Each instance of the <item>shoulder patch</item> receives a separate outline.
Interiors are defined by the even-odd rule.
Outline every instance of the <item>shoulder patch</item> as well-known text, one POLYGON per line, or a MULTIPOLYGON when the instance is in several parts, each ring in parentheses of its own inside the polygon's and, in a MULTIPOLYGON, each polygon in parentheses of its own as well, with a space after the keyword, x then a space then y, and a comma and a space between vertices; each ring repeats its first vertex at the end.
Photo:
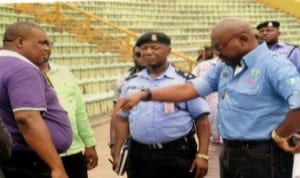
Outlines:
POLYGON ((138 76, 135 72, 134 74, 130 74, 129 76, 125 78, 125 81, 127 81, 137 77, 138 76))
POLYGON ((177 73, 184 78, 188 80, 196 78, 197 77, 193 74, 189 72, 186 72, 180 69, 177 68, 175 69, 176 73, 177 73))

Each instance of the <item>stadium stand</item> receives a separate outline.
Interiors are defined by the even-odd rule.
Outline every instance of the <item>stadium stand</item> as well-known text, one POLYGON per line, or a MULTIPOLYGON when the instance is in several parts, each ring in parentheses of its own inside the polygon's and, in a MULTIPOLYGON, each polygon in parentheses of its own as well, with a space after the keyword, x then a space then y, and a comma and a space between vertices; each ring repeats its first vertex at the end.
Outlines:
POLYGON ((180 56, 187 57, 187 59, 195 59, 199 48, 210 43, 210 30, 214 23, 223 17, 234 16, 238 16, 246 19, 250 21, 254 30, 256 23, 266 20, 275 19, 281 22, 281 39, 293 44, 300 44, 300 20, 286 13, 267 7, 252 0, 191 0, 187 1, 179 0, 103 0, 101 1, 90 1, 59 3, 27 4, 0 4, 0 11, 1 19, 0 26, 1 40, 4 29, 7 25, 15 21, 30 21, 38 23, 47 31, 54 43, 54 48, 52 54, 53 63, 69 66, 74 74, 78 79, 87 103, 87 110, 90 117, 110 112, 112 108, 112 85, 118 76, 132 66, 130 50, 132 45, 139 34, 149 31, 162 31, 168 34, 172 37, 172 47, 176 53, 171 56, 175 64, 187 70, 193 65, 193 61, 187 64, 180 56))

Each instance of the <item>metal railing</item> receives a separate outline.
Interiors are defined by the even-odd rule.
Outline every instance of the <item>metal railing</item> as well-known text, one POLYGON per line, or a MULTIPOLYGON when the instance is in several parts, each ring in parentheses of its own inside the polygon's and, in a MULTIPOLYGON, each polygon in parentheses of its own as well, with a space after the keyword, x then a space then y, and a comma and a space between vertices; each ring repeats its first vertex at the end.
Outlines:
MULTIPOLYGON (((99 51, 106 52, 114 52, 119 53, 119 60, 131 60, 132 45, 139 35, 132 31, 126 29, 116 24, 110 22, 100 17, 85 11, 75 6, 68 3, 62 2, 58 2, 53 4, 29 3, 21 3, 15 4, 15 10, 21 12, 35 15, 38 22, 54 24, 56 25, 56 31, 64 31, 76 34, 78 42, 86 42, 93 43, 97 44, 99 51)), ((181 68, 188 71, 191 71, 196 61, 192 58, 174 50, 172 50, 171 54, 177 57, 186 61, 186 66, 178 66, 181 68)))

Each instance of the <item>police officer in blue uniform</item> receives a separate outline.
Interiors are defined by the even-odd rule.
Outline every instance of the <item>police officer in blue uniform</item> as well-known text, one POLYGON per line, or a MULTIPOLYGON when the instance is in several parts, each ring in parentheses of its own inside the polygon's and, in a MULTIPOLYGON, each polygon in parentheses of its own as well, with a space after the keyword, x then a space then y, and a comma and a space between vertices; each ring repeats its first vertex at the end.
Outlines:
MULTIPOLYGON (((128 178, 187 178, 202 177, 206 175, 208 170, 208 151, 210 132, 210 127, 208 118, 209 110, 207 102, 201 97, 183 102, 154 102, 152 101, 142 102, 129 112, 120 112, 118 113, 115 149, 114 154, 114 165, 116 170, 120 157, 120 148, 125 139, 130 134, 132 138, 132 142, 129 156, 128 169, 128 178), (195 131, 199 142, 198 149, 194 136, 195 131)), ((177 69, 166 60, 171 51, 171 40, 166 34, 159 32, 149 32, 142 35, 136 42, 136 46, 140 47, 142 56, 146 63, 147 68, 140 72, 130 76, 122 89, 121 98, 127 95, 143 90, 155 89, 175 84, 183 84, 194 76, 177 69)))
POLYGON ((299 73, 300 71, 300 48, 296 45, 289 44, 282 41, 279 41, 280 31, 279 32, 280 23, 277 21, 265 21, 259 24, 258 24, 256 28, 259 32, 261 40, 265 41, 269 49, 290 60, 296 67, 298 71, 299 73))
POLYGON ((291 178, 293 165, 293 153, 300 152, 300 142, 295 146, 289 145, 288 142, 294 132, 300 129, 300 75, 293 64, 286 59, 270 51, 265 43, 259 44, 253 33, 249 23, 239 18, 225 18, 216 24, 212 29, 211 40, 212 45, 217 52, 222 62, 219 63, 204 75, 184 84, 179 84, 148 91, 143 91, 134 93, 119 100, 116 106, 116 110, 126 111, 130 109, 134 110, 143 105, 145 100, 158 101, 178 102, 194 98, 199 96, 204 96, 215 91, 218 91, 218 105, 217 122, 218 130, 223 139, 223 148, 220 155, 220 178, 291 178))

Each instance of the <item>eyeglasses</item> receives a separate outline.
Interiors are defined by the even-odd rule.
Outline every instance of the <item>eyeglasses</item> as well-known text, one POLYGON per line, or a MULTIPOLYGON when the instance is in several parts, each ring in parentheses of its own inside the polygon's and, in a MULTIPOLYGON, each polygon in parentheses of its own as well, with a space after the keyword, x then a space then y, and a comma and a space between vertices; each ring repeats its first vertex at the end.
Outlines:
POLYGON ((141 53, 140 52, 136 52, 135 51, 134 56, 139 58, 140 56, 141 58, 141 53))
POLYGON ((213 49, 218 52, 222 52, 220 51, 229 44, 235 37, 236 36, 239 34, 235 34, 237 35, 233 35, 224 42, 222 46, 218 44, 214 45, 212 45, 213 49))

